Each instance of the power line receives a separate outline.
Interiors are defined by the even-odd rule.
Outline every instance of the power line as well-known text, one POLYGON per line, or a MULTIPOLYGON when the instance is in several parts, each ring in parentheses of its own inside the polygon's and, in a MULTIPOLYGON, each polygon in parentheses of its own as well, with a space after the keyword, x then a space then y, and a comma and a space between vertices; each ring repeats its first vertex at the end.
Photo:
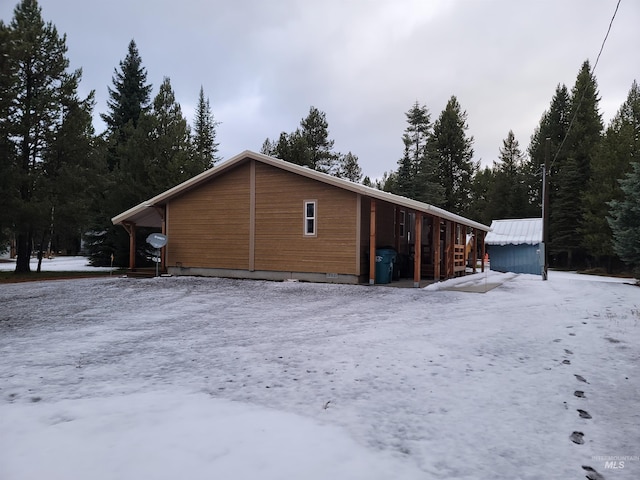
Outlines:
MULTIPOLYGON (((545 162, 542 171, 542 187, 543 191, 542 206, 542 228, 543 234, 542 243, 543 257, 542 280, 547 280, 548 276, 548 240, 549 204, 549 190, 547 182, 550 168, 549 165, 549 138, 547 138, 545 148, 545 162)), ((586 90, 586 84, 576 109, 561 143, 551 163, 552 168, 569 134, 585 96, 586 90)), ((593 77, 600 58, 612 27, 613 22, 616 16, 621 0, 618 0, 617 4, 595 62, 589 74, 593 77)))
MULTIPOLYGON (((551 163, 551 168, 553 167, 562 148, 570 132, 586 93, 586 88, 583 90, 576 109, 561 143, 557 150, 551 163)), ((610 22, 605 36, 601 45, 600 49, 590 73, 591 77, 593 77, 600 58, 610 33, 613 23, 618 11, 621 1, 622 0, 618 0, 617 4, 610 22)))
POLYGON ((603 41, 599 52, 596 59, 594 66, 592 70, 592 74, 594 73, 601 55, 603 51, 604 47, 610 33, 612 26, 614 20, 618 11, 621 0, 618 0, 616 7, 608 27, 607 32, 603 41))

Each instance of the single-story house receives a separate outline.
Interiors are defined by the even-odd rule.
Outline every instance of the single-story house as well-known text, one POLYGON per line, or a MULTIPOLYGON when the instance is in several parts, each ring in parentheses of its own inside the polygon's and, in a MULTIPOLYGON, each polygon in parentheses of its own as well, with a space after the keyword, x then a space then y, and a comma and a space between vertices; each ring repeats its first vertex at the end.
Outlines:
POLYGON ((465 274, 465 240, 468 232, 474 236, 474 255, 484 254, 484 235, 490 227, 430 205, 342 179, 255 152, 246 151, 114 217, 111 221, 124 227, 130 235, 130 269, 135 270, 135 239, 137 227, 154 227, 167 236, 167 243, 161 253, 161 268, 173 275, 193 275, 282 280, 287 279, 344 283, 376 283, 377 249, 394 249, 398 254, 396 265, 399 277, 412 278, 416 287, 422 278, 443 279, 465 274))
POLYGON ((491 231, 486 235, 485 242, 489 254, 491 270, 503 272, 525 273, 542 275, 544 263, 544 253, 542 245, 542 218, 527 218, 525 219, 516 219, 494 220, 491 225, 491 231))

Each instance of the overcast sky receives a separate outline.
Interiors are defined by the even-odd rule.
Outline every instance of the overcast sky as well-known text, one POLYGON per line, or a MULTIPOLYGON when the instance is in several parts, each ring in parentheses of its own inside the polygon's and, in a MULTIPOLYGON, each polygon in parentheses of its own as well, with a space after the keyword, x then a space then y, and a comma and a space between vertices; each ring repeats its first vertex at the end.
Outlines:
MULTIPOLYGON (((593 66, 618 0, 179 0, 40 0, 44 19, 53 22, 61 33, 66 33, 71 67, 84 69, 81 93, 96 90, 95 126, 99 133, 104 129, 98 114, 106 111, 107 90, 115 69, 126 55, 129 41, 135 39, 155 96, 164 76, 168 76, 190 124, 201 84, 219 124, 217 132, 221 155, 226 159, 246 149, 258 151, 264 140, 295 129, 312 105, 325 112, 336 151, 356 154, 365 174, 375 178, 396 167, 403 150, 401 137, 406 125, 405 112, 417 101, 427 106, 434 121, 454 94, 468 115, 468 134, 474 136, 474 159, 491 166, 509 130, 513 130, 523 151, 560 82, 572 88, 581 65, 587 58, 593 66)), ((603 119, 606 125, 624 101, 634 79, 640 80, 640 1, 622 0, 606 45, 596 69, 603 119)), ((9 23, 18 0, 0 0, 0 18, 9 23)))

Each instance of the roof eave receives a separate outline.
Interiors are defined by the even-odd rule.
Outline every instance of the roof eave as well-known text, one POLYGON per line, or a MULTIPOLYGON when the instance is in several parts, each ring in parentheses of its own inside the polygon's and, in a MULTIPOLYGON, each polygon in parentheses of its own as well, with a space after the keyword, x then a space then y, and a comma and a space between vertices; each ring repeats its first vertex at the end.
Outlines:
POLYGON ((420 202, 343 179, 305 167, 251 151, 246 150, 217 166, 198 175, 112 218, 112 223, 117 225, 136 217, 146 208, 164 205, 170 198, 194 187, 210 178, 218 175, 248 158, 309 178, 379 200, 384 201, 462 224, 466 226, 487 232, 492 231, 490 227, 426 203, 420 202))

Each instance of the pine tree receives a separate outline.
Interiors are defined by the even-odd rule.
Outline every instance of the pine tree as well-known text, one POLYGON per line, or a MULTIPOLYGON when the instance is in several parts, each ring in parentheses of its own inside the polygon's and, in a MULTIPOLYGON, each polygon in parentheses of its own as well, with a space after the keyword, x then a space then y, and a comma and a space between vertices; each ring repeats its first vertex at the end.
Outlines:
POLYGON ((397 191, 397 172, 393 171, 384 172, 382 178, 375 181, 375 187, 376 189, 391 193, 397 191))
POLYGON ((581 198, 580 193, 582 186, 580 182, 580 169, 575 158, 570 155, 555 175, 554 182, 558 188, 555 192, 554 199, 550 207, 550 215, 549 226, 551 234, 551 253, 556 256, 556 264, 570 268, 574 265, 574 255, 578 250, 581 244, 581 239, 577 231, 578 222, 580 218, 579 213, 581 209, 581 198))
POLYGON ((495 177, 492 194, 492 200, 494 207, 493 214, 495 219, 506 218, 522 218, 526 216, 528 208, 528 190, 524 168, 523 156, 513 131, 509 131, 507 138, 503 141, 498 162, 494 162, 494 173, 495 177))
POLYGON ((142 61, 135 41, 131 40, 128 46, 128 53, 124 60, 119 62, 120 72, 115 68, 112 80, 114 88, 108 87, 109 98, 107 102, 109 113, 100 115, 107 126, 107 131, 111 139, 111 146, 108 158, 110 171, 117 167, 121 159, 117 157, 117 146, 127 141, 128 137, 127 133, 131 134, 137 126, 141 115, 149 111, 149 105, 152 86, 147 83, 147 71, 142 65, 142 61), (125 128, 130 124, 131 128, 125 128))
POLYGON ((606 267, 610 272, 615 258, 612 234, 607 218, 610 201, 623 201, 623 194, 619 182, 631 169, 631 162, 640 158, 640 89, 636 81, 634 81, 626 99, 611 122, 591 163, 591 178, 583 199, 583 220, 581 230, 583 245, 589 254, 595 258, 600 266, 606 267))
POLYGON ((339 164, 339 169, 337 173, 338 177, 349 180, 353 182, 359 182, 362 178, 362 170, 358 162, 358 157, 354 155, 350 152, 345 155, 340 155, 339 164))
POLYGON ((421 167, 426 156, 427 150, 427 143, 431 130, 430 115, 426 106, 420 104, 416 101, 405 115, 408 124, 403 134, 402 139, 404 146, 404 152, 402 157, 398 162, 398 168, 396 180, 396 190, 394 193, 413 199, 418 199, 422 190, 428 188, 426 185, 420 185, 421 180, 427 180, 420 177, 421 167))
POLYGON ((15 96, 18 83, 16 63, 11 59, 12 55, 11 48, 13 44, 13 31, 0 20, 0 205, 3 205, 0 209, 0 252, 6 250, 12 238, 13 216, 12 212, 16 210, 18 198, 13 194, 17 189, 15 182, 17 178, 16 147, 11 139, 13 128, 10 117, 11 110, 15 96))
MULTIPOLYGON (((571 193, 566 192, 567 187, 566 182, 572 180, 565 170, 576 167, 568 158, 568 151, 565 140, 569 128, 570 120, 571 99, 568 90, 565 85, 558 85, 550 105, 550 109, 543 114, 539 126, 532 137, 529 149, 529 163, 527 168, 529 176, 529 191, 530 203, 538 207, 541 216, 542 196, 542 166, 544 165, 547 147, 549 151, 549 161, 548 182, 550 207, 549 220, 549 252, 554 255, 565 255, 569 251, 559 238, 569 238, 571 232, 575 227, 575 212, 573 212, 573 222, 570 211, 572 199, 571 193), (566 198, 566 206, 561 205, 566 198)), ((560 262, 554 258, 550 258, 553 265, 560 262)))
POLYGON ((440 182, 440 175, 439 164, 436 156, 427 154, 422 157, 417 174, 417 187, 416 200, 436 206, 440 207, 444 205, 445 191, 443 186, 440 182))
POLYGON ((494 162, 492 167, 487 167, 474 173, 472 185, 472 208, 470 214, 472 218, 488 225, 494 219, 524 218, 540 216, 540 210, 536 208, 533 212, 530 204, 528 164, 525 159, 513 132, 509 131, 507 137, 503 142, 498 160, 494 162))
MULTIPOLYGON (((147 167, 151 153, 149 142, 154 123, 149 114, 151 107, 150 103, 151 85, 147 83, 147 75, 135 42, 131 40, 124 60, 119 63, 120 70, 116 69, 112 78, 113 88, 108 87, 109 97, 107 104, 110 112, 100 115, 108 127, 105 133, 105 154, 110 174, 104 179, 107 190, 94 215, 86 239, 91 261, 94 265, 108 265, 112 254, 115 258, 115 264, 119 266, 127 266, 129 253, 128 236, 124 229, 111 223, 112 217, 149 197, 153 190, 149 183, 147 167)), ((142 255, 135 263, 145 262, 142 255)))
POLYGON ((623 194, 623 200, 613 200, 610 204, 610 215, 608 221, 614 236, 613 247, 615 251, 623 261, 633 268, 636 278, 640 279, 640 162, 633 162, 632 169, 620 183, 623 194))
POLYGON ((311 157, 312 153, 307 141, 307 140, 299 128, 290 134, 282 133, 276 146, 276 157, 298 165, 305 166, 315 169, 315 165, 311 157))
POLYGON ((588 184, 591 174, 591 164, 596 147, 600 142, 603 126, 601 115, 599 111, 599 99, 597 88, 597 81, 591 73, 589 62, 585 60, 578 74, 571 96, 571 113, 572 123, 567 140, 569 154, 575 158, 578 171, 579 182, 583 187, 588 184))
POLYGON ((402 158, 398 162, 397 181, 396 186, 397 190, 395 193, 415 200, 418 196, 419 187, 418 182, 418 174, 420 170, 420 166, 427 152, 426 146, 431 130, 430 116, 427 107, 420 104, 416 101, 405 115, 408 123, 403 135, 402 139, 404 146, 404 153, 402 158))
POLYGON ((217 154, 219 145, 216 141, 216 128, 220 123, 215 121, 211 110, 209 98, 205 98, 203 86, 201 86, 199 94, 194 123, 193 134, 194 160, 202 171, 213 167, 218 160, 217 154))
POLYGON ((276 156, 276 143, 270 139, 266 138, 261 147, 260 152, 261 153, 268 156, 276 156))
POLYGON ((106 164, 98 148, 92 121, 92 114, 95 103, 93 91, 86 100, 79 100, 74 92, 77 88, 77 81, 66 86, 70 90, 62 102, 62 115, 63 121, 56 133, 55 139, 50 145, 43 160, 43 170, 49 189, 51 212, 49 228, 42 231, 40 246, 40 259, 44 248, 55 251, 64 250, 77 254, 81 247, 80 242, 83 232, 91 217, 90 207, 102 190, 103 176, 107 173, 106 164), (47 245, 44 240, 48 237, 47 245))
POLYGON ((282 132, 277 141, 273 141, 268 138, 263 142, 261 152, 295 164, 305 166, 318 171, 336 176, 341 176, 344 167, 342 164, 347 157, 333 151, 334 141, 329 138, 328 124, 325 113, 312 106, 307 116, 301 120, 300 127, 290 134, 282 132))
POLYGON ((156 195, 204 171, 206 167, 190 154, 190 134, 187 122, 182 113, 181 106, 176 100, 169 78, 165 77, 153 102, 153 109, 150 118, 152 125, 149 138, 149 153, 146 168, 148 178, 149 196, 156 195))
POLYGON ((434 124, 432 137, 428 147, 429 153, 437 164, 442 186, 444 190, 444 201, 441 206, 448 210, 461 215, 468 215, 470 210, 471 188, 472 177, 479 166, 472 161, 473 151, 473 137, 467 137, 466 132, 468 128, 467 121, 467 114, 463 111, 455 96, 452 96, 441 114, 434 124))
POLYGON ((337 155, 332 152, 334 141, 329 138, 328 124, 325 113, 312 106, 307 117, 303 118, 300 123, 300 134, 305 141, 309 154, 310 167, 324 173, 337 174, 337 155))
POLYGON ((549 154, 550 160, 549 183, 552 200, 556 188, 554 188, 554 175, 566 157, 566 149, 560 149, 568 130, 570 121, 570 98, 568 90, 565 85, 558 85, 551 102, 549 110, 544 112, 539 124, 532 137, 529 147, 529 160, 527 170, 531 176, 529 184, 530 188, 529 194, 531 202, 540 209, 542 204, 542 184, 541 169, 544 164, 547 146, 547 137, 549 141, 549 154))
POLYGON ((495 183, 494 170, 487 166, 483 169, 480 169, 474 174, 471 189, 471 198, 472 206, 469 218, 480 222, 489 226, 492 220, 502 218, 499 214, 495 212, 495 205, 494 198, 492 194, 495 188, 495 183))
POLYGON ((570 268, 574 267, 574 262, 583 263, 585 259, 585 253, 578 233, 583 216, 582 198, 591 177, 591 162, 600 142, 602 123, 598 109, 598 96, 595 78, 591 75, 588 62, 584 62, 578 75, 571 95, 570 110, 571 126, 567 133, 565 143, 561 147, 566 157, 562 160, 554 162, 552 173, 554 178, 551 184, 550 217, 550 252, 556 256, 556 261, 570 268))
POLYGON ((72 145, 62 138, 76 136, 88 140, 82 131, 86 131, 87 124, 74 127, 70 119, 78 108, 90 116, 92 100, 81 102, 76 94, 82 71, 67 72, 69 65, 65 36, 60 36, 52 23, 43 21, 41 9, 36 0, 23 0, 15 7, 13 18, 9 26, 0 28, 2 38, 12 40, 1 47, 3 51, 2 68, 4 76, 0 84, 2 88, 0 106, 6 115, 1 124, 2 137, 0 145, 6 155, 2 168, 12 176, 13 186, 8 204, 12 209, 7 214, 16 238, 17 255, 16 272, 29 272, 33 243, 42 240, 43 232, 51 228, 51 213, 55 206, 67 201, 78 192, 56 189, 56 183, 67 177, 66 168, 79 160, 70 150, 64 158, 56 158, 55 153, 61 144, 72 145), (71 131, 77 127, 81 132, 71 131))
POLYGON ((109 99, 106 103, 111 112, 100 115, 111 133, 119 133, 122 128, 130 122, 136 127, 140 116, 148 110, 152 86, 147 83, 147 71, 142 65, 142 61, 135 41, 132 39, 128 46, 128 53, 124 60, 119 62, 120 70, 114 69, 112 80, 114 88, 108 87, 109 99))

